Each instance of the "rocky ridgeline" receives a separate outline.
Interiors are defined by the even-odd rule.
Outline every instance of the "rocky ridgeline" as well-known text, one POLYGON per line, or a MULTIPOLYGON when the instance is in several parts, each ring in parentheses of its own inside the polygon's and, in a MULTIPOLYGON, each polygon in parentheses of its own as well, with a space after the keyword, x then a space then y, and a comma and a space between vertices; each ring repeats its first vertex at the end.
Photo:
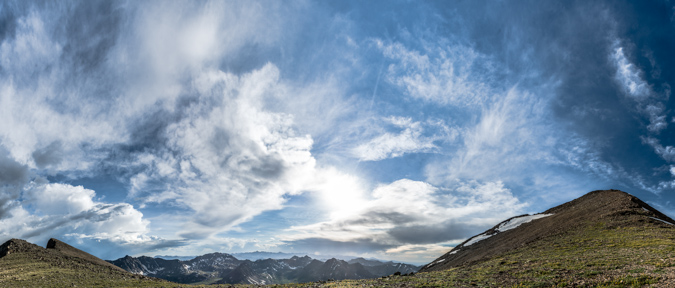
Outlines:
POLYGON ((137 274, 155 277, 179 283, 211 282, 221 284, 276 284, 292 282, 299 283, 332 280, 376 278, 398 272, 404 274, 418 271, 419 267, 407 264, 364 259, 360 258, 350 260, 349 262, 332 258, 324 262, 306 256, 302 257, 294 256, 288 259, 260 259, 255 261, 245 260, 240 260, 231 255, 222 253, 211 253, 188 260, 169 260, 144 256, 138 257, 128 256, 109 262, 127 271, 137 274))

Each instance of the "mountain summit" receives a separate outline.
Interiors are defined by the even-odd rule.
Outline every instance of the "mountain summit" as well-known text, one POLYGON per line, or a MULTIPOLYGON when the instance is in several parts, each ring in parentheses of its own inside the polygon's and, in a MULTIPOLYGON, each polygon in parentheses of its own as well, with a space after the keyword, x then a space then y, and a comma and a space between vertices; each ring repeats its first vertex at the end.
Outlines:
POLYGON ((539 214, 518 216, 505 220, 492 228, 463 242, 452 250, 423 267, 420 272, 443 270, 473 263, 508 253, 513 250, 539 242, 544 242, 587 227, 589 225, 602 226, 602 229, 617 229, 631 227, 646 228, 650 226, 672 226, 675 221, 634 196, 618 190, 602 190, 591 192, 581 197, 548 210, 539 214))

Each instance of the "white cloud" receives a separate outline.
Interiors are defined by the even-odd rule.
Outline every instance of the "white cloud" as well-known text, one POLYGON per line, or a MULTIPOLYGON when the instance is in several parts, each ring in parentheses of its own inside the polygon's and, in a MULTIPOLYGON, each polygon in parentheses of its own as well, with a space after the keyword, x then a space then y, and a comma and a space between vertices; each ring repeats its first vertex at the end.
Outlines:
MULTIPOLYGON (((19 19, 15 37, 4 39, 0 47, 0 64, 10 77, 0 78, 0 149, 7 149, 12 160, 38 174, 57 173, 77 177, 96 172, 102 166, 126 173, 120 177, 130 181, 129 201, 138 201, 143 205, 156 202, 191 209, 194 216, 176 225, 203 236, 230 229, 264 211, 283 208, 284 195, 301 193, 315 173, 315 161, 310 152, 313 142, 309 135, 297 135, 293 115, 282 111, 272 113, 267 105, 274 102, 292 102, 287 109, 305 101, 327 104, 326 108, 312 112, 317 120, 330 114, 338 118, 345 109, 334 91, 335 85, 318 83, 304 89, 282 83, 278 67, 269 63, 242 75, 219 71, 220 64, 239 61, 240 52, 251 47, 273 47, 288 31, 283 29, 285 11, 302 8, 304 4, 282 5, 246 1, 200 5, 185 2, 164 4, 140 3, 117 8, 126 11, 119 23, 103 23, 97 26, 121 28, 120 33, 110 33, 110 47, 96 47, 105 57, 97 65, 101 69, 79 74, 81 57, 69 55, 64 45, 77 46, 54 31, 60 10, 50 14, 31 14, 19 19), (327 97, 315 97, 320 89, 327 97), (91 88, 99 85, 110 89, 91 88)), ((25 192, 33 208, 42 215, 68 215, 82 213, 96 208, 92 190, 59 184, 49 184, 31 188, 25 192), (45 196, 44 191, 51 191, 53 196, 45 196)), ((314 132, 319 125, 314 121, 307 130, 314 132)))
POLYGON ((23 194, 25 200, 23 202, 32 206, 38 212, 44 215, 54 215, 75 214, 92 209, 94 207, 94 203, 92 199, 96 193, 92 190, 83 188, 82 186, 73 186, 66 184, 52 183, 29 187, 23 194))
POLYGON ((297 135, 293 115, 265 110, 265 104, 276 99, 286 99, 291 90, 280 78, 280 72, 274 64, 268 64, 260 69, 240 76, 220 71, 206 71, 195 80, 194 86, 200 96, 181 112, 182 118, 167 125, 161 135, 169 135, 159 148, 136 154, 132 166, 140 169, 131 179, 131 191, 130 196, 147 204, 156 203, 182 206, 189 209, 191 215, 182 219, 178 233, 181 237, 196 238, 209 238, 220 232, 232 229, 265 211, 282 209, 287 195, 293 195, 309 191, 329 200, 324 203, 333 203, 329 210, 334 214, 348 213, 351 208, 358 207, 358 198, 363 186, 359 179, 329 166, 318 167, 311 151, 313 140, 309 135, 297 135), (340 202, 336 199, 348 199, 349 203, 340 202))
POLYGON ((490 94, 490 87, 484 83, 483 75, 473 72, 473 70, 489 67, 487 58, 468 47, 457 45, 450 45, 436 46, 428 45, 421 51, 412 50, 399 43, 384 43, 378 40, 376 43, 378 48, 382 50, 383 54, 394 62, 387 67, 387 80, 403 89, 409 96, 436 103, 465 107, 470 106, 480 106, 490 94))
MULTIPOLYGON (((529 187, 553 187, 564 184, 564 178, 552 171, 559 167, 574 166, 562 155, 565 151, 576 155, 580 159, 589 159, 582 153, 592 153, 587 149, 575 152, 573 148, 579 138, 551 118, 551 102, 557 95, 561 82, 555 76, 542 81, 538 78, 536 85, 532 85, 528 77, 538 77, 542 73, 535 67, 530 68, 516 84, 508 80, 508 68, 499 66, 498 62, 470 48, 446 39, 435 39, 431 41, 421 41, 421 48, 416 50, 399 43, 387 44, 377 43, 383 54, 394 62, 388 68, 387 80, 403 89, 410 98, 425 100, 435 104, 447 105, 451 109, 460 108, 461 113, 446 113, 444 120, 453 125, 447 129, 454 131, 439 138, 430 138, 436 141, 445 141, 434 160, 428 162, 424 169, 427 182, 441 186, 452 185, 470 179, 489 182, 499 180, 512 185, 525 185, 529 187), (554 169, 541 169, 542 165, 554 169), (462 117, 466 113, 471 117, 462 117)), ((436 142, 413 141, 403 133, 399 134, 383 134, 382 140, 376 137, 371 146, 362 146, 359 155, 370 155, 374 160, 405 152, 395 152, 396 145, 385 145, 391 140, 404 147, 414 147, 413 142, 419 145, 436 142)), ((584 165, 578 165, 579 170, 583 170, 584 165)))
MULTIPOLYGON (((61 45, 52 41, 48 30, 52 27, 46 27, 40 16, 33 12, 17 21, 16 34, 12 41, 3 41, 0 47, 0 65, 5 69, 12 71, 27 73, 34 72, 44 66, 53 64, 57 61, 62 49, 61 45)), ((29 75, 13 75, 18 78, 25 77, 29 75)))
MULTIPOLYGON (((434 244, 407 244, 385 250, 384 253, 377 255, 380 259, 398 261, 396 262, 411 263, 426 264, 430 261, 437 258, 441 255, 447 253, 450 248, 446 245, 434 244)), ((457 245, 462 242, 452 243, 450 245, 457 245)))
MULTIPOLYGON (((637 103, 637 111, 649 118, 650 124, 646 127, 648 131, 658 134, 661 131, 666 128, 668 124, 666 118, 664 104, 659 101, 657 93, 655 93, 650 84, 644 80, 644 72, 627 58, 625 54, 624 48, 619 40, 614 40, 614 52, 609 56, 616 69, 615 79, 626 95, 627 95, 637 103)), ((665 99, 667 100, 670 93, 667 83, 664 89, 665 99)), ((648 57, 651 62, 652 66, 656 65, 653 59, 648 57)))
POLYGON ((92 157, 85 157, 79 146, 83 143, 94 145, 124 139, 124 134, 113 128, 120 123, 111 119, 102 119, 100 112, 106 108, 96 107, 98 103, 83 99, 68 89, 59 86, 64 77, 71 77, 70 73, 64 71, 66 63, 61 63, 64 51, 61 44, 52 37, 50 29, 54 29, 39 14, 31 13, 19 19, 15 37, 4 40, 0 46, 0 64, 9 77, 3 77, 0 81, 0 138, 4 147, 9 150, 14 159, 33 168, 37 165, 33 158, 33 152, 59 143, 58 147, 69 156, 61 158, 53 164, 63 170, 77 169, 84 170, 91 168, 92 157), (68 102, 69 110, 63 109, 62 102, 68 102))
POLYGON ((21 199, 14 200, 11 210, 0 221, 0 241, 3 242, 10 238, 21 238, 29 241, 44 240, 50 237, 58 237, 63 236, 83 239, 87 238, 114 242, 118 245, 131 245, 146 244, 151 242, 162 241, 162 239, 148 235, 148 221, 143 218, 143 214, 126 203, 111 204, 94 200, 95 192, 80 186, 56 183, 48 183, 40 178, 29 184, 21 199))
POLYGON ((299 193, 303 182, 314 169, 315 162, 309 151, 313 143, 309 135, 295 136, 292 126, 292 116, 280 113, 266 112, 263 107, 264 99, 284 92, 284 86, 279 81, 279 70, 271 63, 261 69, 240 77, 228 73, 213 71, 206 73, 195 82, 202 97, 184 112, 186 117, 167 126, 165 133, 171 135, 166 144, 168 150, 139 154, 136 165, 149 168, 134 178, 135 191, 142 191, 147 179, 171 179, 170 186, 158 194, 147 195, 146 201, 174 201, 190 208, 195 212, 196 225, 210 228, 214 232, 226 230, 266 210, 280 209, 284 201, 282 196, 287 193, 299 193), (222 103, 216 107, 211 103, 222 103))
MULTIPOLYGON (((401 132, 397 133, 386 132, 371 139, 365 143, 359 145, 353 149, 353 154, 362 161, 376 161, 385 159, 398 157, 410 153, 416 153, 433 151, 438 148, 433 142, 437 140, 446 140, 452 136, 446 135, 438 135, 424 136, 425 128, 422 122, 413 122, 411 118, 401 117, 390 117, 383 120, 394 125, 401 132)), ((443 127, 446 131, 450 129, 446 127, 443 127)))
POLYGON ((664 112, 663 104, 659 103, 654 104, 650 104, 645 108, 645 112, 649 115, 650 123, 647 128, 650 132, 657 133, 666 128, 668 124, 666 121, 666 115, 661 114, 664 112))
POLYGON ((619 43, 617 42, 611 57, 617 70, 615 78, 629 96, 637 99, 638 101, 650 96, 652 92, 650 85, 642 79, 643 72, 626 58, 623 47, 619 46, 619 43))
POLYGON ((146 2, 134 7, 136 14, 130 24, 133 29, 121 36, 121 45, 116 46, 111 55, 114 61, 114 69, 129 76, 124 77, 130 86, 119 103, 126 109, 119 112, 129 115, 140 113, 160 100, 166 109, 172 109, 177 99, 184 91, 181 81, 201 73, 206 69, 218 69, 217 64, 221 61, 230 61, 248 45, 258 45, 265 47, 274 44, 284 33, 280 31, 284 20, 277 14, 296 5, 283 8, 271 3, 245 2, 234 1, 226 3, 212 2, 202 5, 186 2, 175 2, 162 4, 146 2))
POLYGON ((460 179, 474 179, 488 181, 492 179, 500 179, 512 183, 522 181, 524 172, 535 163, 542 165, 562 164, 558 156, 552 153, 554 147, 566 146, 565 140, 560 139, 550 121, 546 117, 549 93, 551 87, 542 87, 536 93, 522 90, 515 86, 502 94, 497 94, 495 98, 484 107, 476 120, 468 123, 461 128, 458 138, 463 142, 448 159, 443 159, 429 164, 426 169, 428 180, 435 184, 452 182, 460 179))
POLYGON ((675 161, 675 147, 671 146, 665 146, 665 147, 661 144, 660 143, 658 139, 651 137, 641 137, 642 141, 643 144, 647 144, 651 146, 653 148, 657 155, 661 156, 665 161, 671 162, 675 161))

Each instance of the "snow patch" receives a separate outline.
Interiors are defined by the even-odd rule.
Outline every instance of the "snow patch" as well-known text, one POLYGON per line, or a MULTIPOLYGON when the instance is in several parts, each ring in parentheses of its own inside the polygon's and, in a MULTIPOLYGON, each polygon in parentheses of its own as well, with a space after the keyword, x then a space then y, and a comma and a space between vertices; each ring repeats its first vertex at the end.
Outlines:
POLYGON ((507 231, 515 228, 521 225, 532 221, 538 219, 546 217, 553 215, 554 214, 537 214, 535 215, 530 215, 514 218, 503 223, 496 229, 500 232, 502 232, 507 231))
POLYGON ((484 233, 473 237, 472 239, 467 242, 463 245, 461 246, 469 246, 475 243, 486 239, 492 236, 485 233, 484 233))
POLYGON ((457 254, 456 253, 460 251, 457 249, 455 250, 454 250, 447 255, 457 254))
POLYGON ((653 217, 648 217, 655 220, 660 221, 667 224, 671 225, 675 225, 675 224, 669 222, 664 220, 653 217))
POLYGON ((483 233, 473 237, 467 242, 462 245, 463 247, 469 246, 475 243, 486 239, 500 232, 504 232, 515 228, 521 225, 532 221, 538 219, 546 217, 553 215, 554 214, 537 214, 535 215, 528 215, 511 219, 499 225, 495 233, 491 234, 483 233))

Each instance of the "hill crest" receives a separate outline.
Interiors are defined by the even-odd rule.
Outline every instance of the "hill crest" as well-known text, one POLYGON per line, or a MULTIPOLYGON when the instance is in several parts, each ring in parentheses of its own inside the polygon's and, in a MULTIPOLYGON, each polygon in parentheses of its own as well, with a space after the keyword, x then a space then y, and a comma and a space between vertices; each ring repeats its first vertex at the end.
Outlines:
POLYGON ((28 242, 24 240, 13 238, 0 245, 0 258, 4 257, 10 254, 34 251, 37 251, 42 248, 37 245, 28 242))
POLYGON ((553 237, 578 228, 590 222, 599 223, 605 223, 609 229, 628 226, 645 225, 675 225, 672 219, 631 194, 617 190, 596 190, 588 193, 578 198, 535 215, 522 215, 510 218, 498 224, 484 232, 468 239, 445 254, 423 267, 420 272, 443 270, 473 263, 494 257, 543 239, 553 237))
POLYGON ((44 248, 20 239, 11 239, 0 245, 0 265, 1 269, 0 286, 5 287, 61 287, 74 285, 86 287, 113 286, 128 286, 131 279, 137 284, 156 286, 158 282, 167 283, 163 280, 133 274, 63 242, 52 238, 44 248))

